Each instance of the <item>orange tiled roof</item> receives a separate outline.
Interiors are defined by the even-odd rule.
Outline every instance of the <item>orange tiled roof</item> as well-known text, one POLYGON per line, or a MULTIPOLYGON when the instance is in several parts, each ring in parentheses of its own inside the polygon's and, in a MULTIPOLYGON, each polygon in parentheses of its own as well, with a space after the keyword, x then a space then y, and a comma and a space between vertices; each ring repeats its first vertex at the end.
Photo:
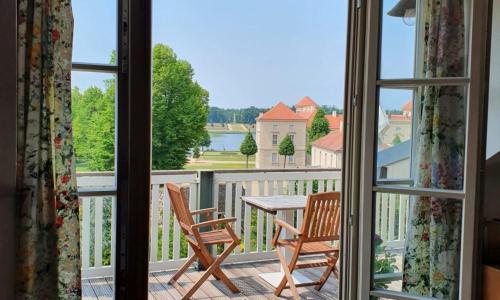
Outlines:
POLYGON ((401 107, 402 112, 403 111, 407 111, 411 112, 412 110, 412 102, 411 100, 407 102, 401 107))
POLYGON ((312 146, 318 147, 324 149, 334 151, 341 151, 343 148, 343 132, 339 130, 331 132, 330 133, 320 138, 312 143, 312 146))
POLYGON ((335 116, 331 115, 326 115, 325 117, 329 123, 329 126, 330 130, 336 130, 341 128, 341 125, 343 121, 343 115, 339 115, 335 116))
POLYGON ((311 126, 315 115, 317 111, 318 110, 313 110, 315 111, 308 111, 296 112, 296 114, 303 118, 307 120, 307 127, 309 127, 311 126))
POLYGON ((269 110, 257 118, 257 120, 299 120, 306 121, 306 119, 298 114, 294 112, 287 106, 284 103, 280 102, 277 104, 269 110))
POLYGON ((308 96, 304 96, 295 106, 295 107, 299 107, 310 106, 318 107, 318 105, 308 96))

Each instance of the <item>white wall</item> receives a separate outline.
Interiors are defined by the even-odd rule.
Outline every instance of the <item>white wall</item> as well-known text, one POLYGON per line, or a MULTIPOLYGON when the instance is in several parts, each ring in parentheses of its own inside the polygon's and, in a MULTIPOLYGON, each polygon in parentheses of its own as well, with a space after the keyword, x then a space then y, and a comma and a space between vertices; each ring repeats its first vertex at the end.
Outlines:
POLYGON ((490 72, 488 114, 487 141, 485 172, 484 193, 484 217, 487 219, 500 218, 500 188, 499 184, 500 180, 500 140, 499 136, 500 128, 500 0, 493 0, 492 26, 491 47, 490 72))
POLYGON ((498 138, 498 134, 500 131, 500 0, 494 0, 492 19, 491 53, 490 70, 489 94, 488 115, 488 128, 486 158, 489 158, 500 151, 500 138, 498 138))

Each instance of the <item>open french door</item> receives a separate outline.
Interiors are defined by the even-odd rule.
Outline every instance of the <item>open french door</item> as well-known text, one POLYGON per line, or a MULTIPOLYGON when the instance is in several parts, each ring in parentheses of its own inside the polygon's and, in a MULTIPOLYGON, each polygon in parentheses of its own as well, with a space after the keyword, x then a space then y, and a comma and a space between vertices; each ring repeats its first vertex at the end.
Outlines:
POLYGON ((348 67, 346 97, 346 134, 343 189, 346 204, 344 208, 343 280, 342 287, 342 299, 474 299, 476 294, 476 277, 479 179, 480 175, 479 164, 483 151, 483 116, 486 80, 485 64, 487 56, 487 1, 468 0, 446 1, 421 0, 407 1, 387 0, 359 1, 351 2, 350 17, 348 67))

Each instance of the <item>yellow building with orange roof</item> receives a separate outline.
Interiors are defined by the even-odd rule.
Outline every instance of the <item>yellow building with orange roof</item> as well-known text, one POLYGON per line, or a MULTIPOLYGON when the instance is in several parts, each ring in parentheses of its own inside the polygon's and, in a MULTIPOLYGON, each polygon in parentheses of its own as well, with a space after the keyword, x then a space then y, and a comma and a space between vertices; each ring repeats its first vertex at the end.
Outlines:
POLYGON ((294 141, 295 153, 293 156, 287 158, 286 168, 303 168, 306 164, 306 127, 308 119, 295 112, 282 102, 280 102, 266 112, 260 115, 256 120, 256 141, 258 149, 256 156, 256 168, 262 169, 283 168, 283 159, 285 158, 278 153, 279 144, 288 133, 294 141))

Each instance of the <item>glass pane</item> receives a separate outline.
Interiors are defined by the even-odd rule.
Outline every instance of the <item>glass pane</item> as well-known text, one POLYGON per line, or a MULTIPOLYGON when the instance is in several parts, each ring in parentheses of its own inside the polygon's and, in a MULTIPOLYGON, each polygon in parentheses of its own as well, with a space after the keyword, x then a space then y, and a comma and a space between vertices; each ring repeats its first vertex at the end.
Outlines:
POLYGON ((452 86, 424 86, 419 88, 409 89, 394 89, 380 88, 379 93, 378 134, 376 180, 391 179, 412 179, 415 187, 459 190, 463 189, 464 160, 465 150, 466 106, 466 92, 464 87, 452 86))
POLYGON ((382 14, 381 47, 380 51, 381 55, 380 74, 380 78, 410 78, 414 76, 415 31, 415 18, 402 18, 389 16, 388 13, 394 6, 400 2, 399 0, 383 0, 382 14))
POLYGON ((375 228, 373 244, 374 252, 372 285, 377 288, 409 293, 414 295, 435 297, 441 299, 458 299, 460 259, 462 203, 458 200, 423 197, 417 197, 399 194, 377 193, 375 205, 375 228))
POLYGON ((392 89, 380 89, 378 117, 378 133, 377 156, 377 179, 406 179, 411 177, 411 151, 412 121, 414 90, 392 89))
POLYGON ((117 0, 74 0, 72 3, 74 18, 74 31, 73 62, 96 63, 101 63, 106 64, 111 62, 112 54, 116 51, 117 39, 117 0))
POLYGON ((153 61, 152 79, 153 83, 152 166, 154 170, 182 169, 191 170, 257 169, 309 168, 339 168, 342 160, 342 104, 347 14, 348 1, 279 1, 183 0, 153 0, 153 61), (309 128, 320 108, 324 110, 328 128, 322 126, 313 139, 308 139, 309 128), (278 154, 279 146, 287 134, 293 135, 294 153, 290 161, 287 154, 278 154), (247 156, 240 151, 249 130, 255 142, 257 153, 244 147, 247 156), (194 82, 198 88, 191 97, 192 90, 181 84, 194 82), (200 146, 200 137, 207 143, 200 146), (265 118, 258 120, 259 116, 268 113, 265 118), (327 136, 330 130, 338 133, 327 136), (199 97, 204 103, 198 103, 199 97))
POLYGON ((423 77, 427 78, 442 77, 460 77, 465 76, 465 72, 467 57, 468 1, 430 2, 419 0, 384 0, 382 5, 381 16, 380 76, 381 79, 423 77))
MULTIPOLYGON (((115 158, 115 77, 113 74, 89 72, 72 72, 72 107, 74 140, 77 163, 77 173, 93 171, 105 172, 114 170, 115 158)), ((93 185, 103 186, 106 184, 94 183, 93 185)))

